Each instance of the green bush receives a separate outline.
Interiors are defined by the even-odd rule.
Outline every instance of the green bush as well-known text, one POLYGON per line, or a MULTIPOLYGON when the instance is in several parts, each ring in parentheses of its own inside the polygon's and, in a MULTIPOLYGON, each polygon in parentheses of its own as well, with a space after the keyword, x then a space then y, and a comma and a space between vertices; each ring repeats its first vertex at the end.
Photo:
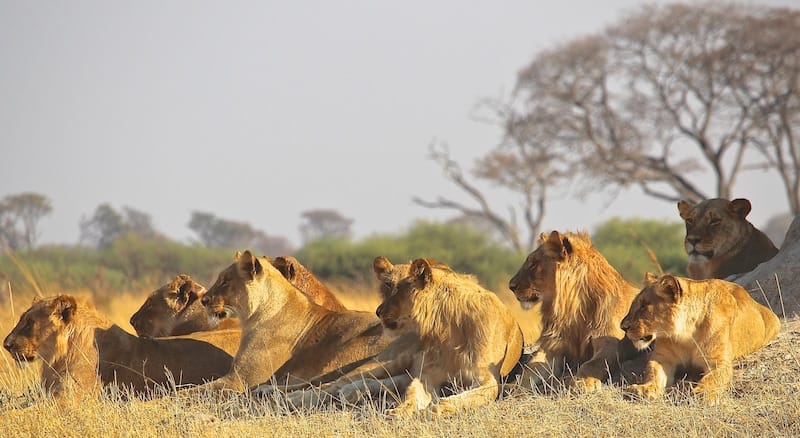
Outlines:
POLYGON ((658 273, 658 264, 665 272, 686 276, 687 257, 683 249, 684 225, 680 222, 639 219, 628 219, 612 218, 596 227, 592 236, 592 240, 595 246, 626 279, 635 284, 641 284, 646 271, 658 273), (652 251, 658 263, 653 260, 648 250, 652 251))
POLYGON ((397 235, 375 235, 356 242, 346 239, 322 239, 311 242, 298 251, 297 258, 318 276, 322 278, 345 278, 360 281, 372 279, 372 262, 375 257, 381 255, 396 263, 404 262, 418 258, 432 258, 448 264, 455 270, 476 275, 485 286, 492 287, 500 282, 506 282, 522 262, 523 256, 503 246, 493 242, 486 236, 466 225, 437 223, 422 221, 414 223, 405 233, 397 235))

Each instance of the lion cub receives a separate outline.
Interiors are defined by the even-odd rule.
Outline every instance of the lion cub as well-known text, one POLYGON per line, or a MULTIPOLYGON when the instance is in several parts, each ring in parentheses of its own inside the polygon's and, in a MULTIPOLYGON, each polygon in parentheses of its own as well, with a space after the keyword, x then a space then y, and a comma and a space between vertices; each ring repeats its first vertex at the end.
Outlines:
POLYGON ((732 361, 759 349, 777 336, 780 326, 777 316, 767 308, 759 304, 740 286, 730 282, 714 279, 698 281, 667 275, 657 277, 648 273, 645 279, 646 286, 635 299, 620 326, 637 348, 644 349, 656 341, 645 371, 644 383, 630 386, 625 390, 629 394, 646 398, 654 398, 662 395, 666 386, 672 385, 678 367, 699 370, 702 376, 693 391, 712 401, 729 387, 732 376, 732 361))

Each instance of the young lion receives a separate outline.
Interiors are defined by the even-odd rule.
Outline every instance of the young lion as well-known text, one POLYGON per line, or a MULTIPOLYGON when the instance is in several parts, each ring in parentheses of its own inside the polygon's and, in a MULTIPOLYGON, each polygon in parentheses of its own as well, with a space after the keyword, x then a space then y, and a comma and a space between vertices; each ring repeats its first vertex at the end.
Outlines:
POLYGON ((566 367, 577 371, 575 384, 586 390, 596 390, 610 374, 615 375, 619 370, 621 362, 632 358, 637 352, 620 341, 625 337, 618 325, 639 290, 626 281, 593 246, 586 232, 561 234, 554 230, 549 236, 541 235, 539 247, 531 253, 508 284, 523 308, 530 308, 541 301, 542 327, 540 344, 546 359, 532 362, 522 377, 523 384, 538 384, 543 378, 551 376, 559 378, 563 375, 566 367))
POLYGON ((131 335, 99 314, 90 302, 66 294, 34 301, 31 307, 20 316, 20 320, 2 344, 17 362, 28 362, 40 357, 43 361, 41 384, 46 391, 58 397, 69 387, 89 392, 96 391, 98 379, 103 384, 115 384, 131 388, 136 392, 151 390, 154 386, 167 384, 171 374, 177 384, 200 384, 222 376, 229 372, 239 339, 239 331, 221 331, 202 333, 196 336, 154 339, 145 339, 131 335))
POLYGON ((645 288, 638 294, 620 325, 637 348, 644 349, 656 341, 647 366, 644 383, 629 386, 625 392, 639 397, 654 398, 663 394, 665 387, 672 384, 678 367, 699 370, 702 376, 693 392, 711 400, 716 399, 730 385, 733 361, 759 349, 777 336, 781 325, 777 316, 767 308, 759 304, 740 286, 726 281, 714 279, 699 281, 668 275, 659 278, 647 273, 645 288))
POLYGON ((205 386, 212 390, 230 389, 240 391, 271 379, 275 382, 300 383, 315 376, 336 370, 346 373, 382 350, 388 344, 382 337, 382 328, 374 316, 367 312, 330 310, 313 302, 293 285, 264 257, 255 257, 248 251, 236 254, 234 263, 220 273, 216 281, 201 300, 211 316, 215 318, 238 317, 243 327, 242 341, 230 374, 205 386))
POLYGON ((130 323, 140 337, 148 337, 178 336, 196 332, 238 328, 237 320, 225 320, 221 321, 208 318, 207 313, 200 302, 200 298, 206 293, 206 289, 186 274, 177 275, 173 281, 161 287, 149 295, 143 304, 130 318, 130 323))
MULTIPOLYGON (((394 325, 394 330, 384 327, 384 336, 392 340, 385 349, 365 363, 344 375, 337 372, 316 377, 306 384, 300 384, 281 388, 276 388, 270 385, 261 385, 253 391, 256 395, 267 396, 277 389, 281 389, 288 392, 287 399, 289 405, 298 408, 311 408, 335 400, 353 403, 364 397, 377 397, 384 392, 394 396, 403 393, 411 380, 409 374, 414 355, 421 349, 418 336, 412 327, 398 327, 394 325), (312 386, 323 383, 318 389, 312 386)), ((373 269, 379 284, 379 294, 382 300, 386 300, 391 294, 398 282, 409 274, 411 263, 392 264, 387 258, 379 256, 373 260, 373 269)), ((449 266, 432 260, 428 261, 434 269, 442 269, 452 272, 449 266)), ((464 277, 475 280, 473 276, 464 277)))
POLYGON ((704 201, 694 206, 682 199, 677 205, 681 218, 685 219, 686 231, 684 246, 689 257, 688 270, 690 277, 697 280, 715 278, 723 279, 731 275, 750 271, 760 264, 772 258, 779 251, 767 236, 745 219, 751 209, 751 203, 746 199, 735 199, 731 201, 719 198, 704 201))
MULTIPOLYGON (((205 309, 199 299, 207 292, 203 286, 195 282, 187 275, 179 275, 173 282, 153 292, 141 307, 131 318, 130 322, 140 336, 154 337, 186 334, 198 331, 204 331, 239 327, 237 320, 232 318, 224 319, 209 318, 205 309)), ((278 257, 270 262, 279 270, 281 274, 314 302, 322 306, 335 311, 347 310, 344 306, 325 285, 294 257, 278 257)))
POLYGON ((377 312, 385 328, 413 330, 418 334, 421 347, 414 355, 410 373, 413 379, 407 389, 403 401, 396 407, 388 411, 388 415, 407 415, 429 407, 442 385, 450 383, 457 388, 470 388, 458 394, 441 398, 430 410, 435 414, 448 414, 464 408, 478 406, 494 400, 499 394, 501 378, 508 375, 516 366, 522 354, 522 331, 508 310, 495 294, 451 271, 433 268, 427 259, 417 259, 412 263, 408 276, 397 283, 393 291, 378 308, 377 312))

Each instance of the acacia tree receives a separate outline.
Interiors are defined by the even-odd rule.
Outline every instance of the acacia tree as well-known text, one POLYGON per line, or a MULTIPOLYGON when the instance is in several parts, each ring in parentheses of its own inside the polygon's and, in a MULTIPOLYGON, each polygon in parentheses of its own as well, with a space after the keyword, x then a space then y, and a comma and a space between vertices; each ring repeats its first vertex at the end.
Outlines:
POLYGON ((304 243, 307 243, 320 238, 350 238, 352 234, 351 228, 354 220, 345 217, 335 210, 329 209, 314 209, 302 212, 301 215, 304 221, 299 227, 304 243))
POLYGON ((33 249, 39 236, 38 225, 42 217, 52 212, 52 207, 48 198, 40 194, 29 192, 6 196, 0 203, 0 244, 6 245, 12 249, 19 249, 24 248, 33 249))
POLYGON ((244 249, 251 249, 268 255, 290 255, 294 251, 289 241, 285 238, 268 235, 246 223, 220 218, 211 213, 194 211, 187 226, 197 234, 200 240, 205 246, 213 248, 244 249))
MULTIPOLYGON (((467 193, 475 206, 448 199, 416 202, 427 207, 455 209, 464 214, 480 215, 490 220, 514 248, 525 248, 515 221, 494 211, 475 181, 482 178, 520 194, 523 211, 531 211, 533 219, 544 214, 547 190, 564 182, 565 175, 578 174, 571 178, 583 192, 638 187, 646 195, 673 203, 681 198, 694 203, 712 197, 731 198, 740 172, 755 168, 777 173, 784 185, 789 207, 794 214, 800 213, 800 94, 800 10, 711 3, 646 6, 600 33, 575 39, 539 54, 520 73, 511 99, 492 103, 502 122, 504 141, 479 160, 470 179, 447 154, 431 153, 431 157, 445 170, 445 177, 467 193), (713 176, 713 190, 706 187, 707 174, 713 176), (537 208, 527 209, 532 198, 537 208)), ((531 237, 538 233, 538 220, 525 221, 531 237)))

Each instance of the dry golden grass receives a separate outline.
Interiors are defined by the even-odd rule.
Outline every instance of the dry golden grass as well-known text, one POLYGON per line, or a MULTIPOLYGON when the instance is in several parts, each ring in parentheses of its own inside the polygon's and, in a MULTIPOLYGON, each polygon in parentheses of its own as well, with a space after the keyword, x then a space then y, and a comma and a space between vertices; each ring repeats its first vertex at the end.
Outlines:
MULTIPOLYGON (((560 436, 800 436, 800 320, 785 322, 778 340, 737 364, 732 390, 714 407, 690 396, 687 387, 674 388, 663 401, 635 402, 623 400, 620 388, 609 387, 590 395, 576 395, 563 390, 550 394, 517 393, 478 410, 464 412, 451 418, 431 419, 420 417, 405 419, 387 419, 381 414, 385 405, 379 401, 359 407, 337 408, 311 413, 289 413, 284 409, 240 396, 217 399, 207 396, 188 398, 179 394, 167 396, 152 403, 126 400, 113 390, 107 390, 102 398, 89 400, 73 399, 60 404, 43 399, 37 385, 39 371, 35 365, 19 369, 5 352, 0 363, 0 436, 45 436, 49 435, 96 436, 274 435, 279 436, 464 436, 553 435, 560 436), (15 409, 32 401, 39 401, 26 409, 15 409)), ((99 309, 128 330, 128 317, 145 297, 145 292, 96 301, 99 309)), ((338 285, 334 290, 347 306, 372 311, 378 301, 371 291, 338 285)), ((4 336, 14 324, 9 306, 4 304, 0 317, 0 329, 4 336)), ((515 303, 503 297, 521 321, 526 322, 529 331, 537 327, 529 321, 531 313, 521 311, 515 303)), ((29 306, 30 297, 15 297, 15 315, 29 306)))

